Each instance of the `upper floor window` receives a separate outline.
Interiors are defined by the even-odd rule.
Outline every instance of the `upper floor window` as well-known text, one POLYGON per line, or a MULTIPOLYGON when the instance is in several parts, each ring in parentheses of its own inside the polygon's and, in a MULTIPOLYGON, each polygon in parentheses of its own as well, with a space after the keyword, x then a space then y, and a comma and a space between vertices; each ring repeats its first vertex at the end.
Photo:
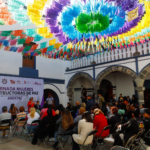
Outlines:
MULTIPOLYGON (((23 67, 35 68, 35 56, 23 56, 23 67)), ((23 44, 24 48, 26 46, 31 46, 37 44, 32 42, 30 43, 25 43, 23 44)))
POLYGON ((34 59, 35 56, 23 56, 23 67, 35 68, 34 67, 34 61, 35 57, 34 59))

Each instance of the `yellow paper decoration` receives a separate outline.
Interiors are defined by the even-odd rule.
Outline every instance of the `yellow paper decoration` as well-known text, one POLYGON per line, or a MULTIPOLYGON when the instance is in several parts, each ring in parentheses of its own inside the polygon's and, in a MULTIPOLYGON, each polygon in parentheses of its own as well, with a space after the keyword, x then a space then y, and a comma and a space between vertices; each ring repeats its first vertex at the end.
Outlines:
POLYGON ((56 43, 54 46, 54 48, 58 48, 63 44, 61 43, 56 43))
POLYGON ((45 38, 52 38, 53 36, 53 35, 50 31, 48 27, 44 27, 40 28, 37 28, 36 31, 37 33, 45 38))
POLYGON ((32 3, 28 3, 27 10, 27 14, 32 22, 37 26, 44 26, 45 24, 45 20, 40 19, 42 18, 42 12, 45 6, 45 4, 50 2, 50 0, 41 0, 43 1, 39 0, 34 0, 34 2, 32 3))
POLYGON ((72 48, 72 43, 69 43, 67 47, 67 48, 71 49, 69 48, 72 48))
POLYGON ((51 40, 49 42, 49 46, 54 45, 55 45, 56 41, 56 39, 51 40))

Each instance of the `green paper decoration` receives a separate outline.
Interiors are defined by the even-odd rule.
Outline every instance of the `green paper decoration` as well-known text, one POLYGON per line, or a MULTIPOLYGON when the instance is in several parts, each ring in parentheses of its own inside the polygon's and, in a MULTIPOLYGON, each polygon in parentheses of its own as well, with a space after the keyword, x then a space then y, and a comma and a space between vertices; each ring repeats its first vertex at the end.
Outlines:
POLYGON ((11 35, 11 40, 18 38, 17 37, 13 35, 11 35))
POLYGON ((23 51, 29 51, 30 50, 32 46, 26 46, 23 51))
POLYGON ((21 39, 18 39, 18 44, 24 44, 26 40, 25 38, 21 39))
POLYGON ((10 35, 12 31, 2 31, 1 36, 9 36, 10 35))
POLYGON ((90 15, 85 13, 80 13, 80 14, 75 21, 77 30, 81 33, 87 33, 91 32, 92 33, 96 32, 100 32, 108 28, 109 24, 109 18, 108 16, 104 16, 98 12, 99 13, 92 13, 92 11, 90 15))

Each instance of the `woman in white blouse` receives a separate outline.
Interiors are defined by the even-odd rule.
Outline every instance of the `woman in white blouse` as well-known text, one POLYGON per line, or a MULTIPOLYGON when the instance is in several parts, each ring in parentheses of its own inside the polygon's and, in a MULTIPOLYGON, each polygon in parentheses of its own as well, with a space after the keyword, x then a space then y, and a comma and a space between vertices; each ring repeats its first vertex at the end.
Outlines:
MULTIPOLYGON (((80 150, 80 148, 78 144, 83 144, 83 143, 87 136, 93 129, 93 121, 91 117, 90 113, 86 112, 82 115, 84 116, 82 117, 83 119, 79 121, 78 126, 78 134, 74 134, 72 135, 73 137, 73 145, 72 150, 80 150)), ((86 143, 85 141, 84 145, 88 145, 88 144, 92 143, 93 137, 93 135, 91 135, 91 136, 87 138, 86 143)))
POLYGON ((40 117, 40 115, 36 112, 35 108, 31 108, 30 111, 30 112, 27 116, 27 131, 28 135, 29 133, 30 128, 33 132, 33 134, 34 134, 38 126, 38 124, 37 123, 33 124, 32 125, 31 127, 31 123, 35 120, 39 119, 40 117))

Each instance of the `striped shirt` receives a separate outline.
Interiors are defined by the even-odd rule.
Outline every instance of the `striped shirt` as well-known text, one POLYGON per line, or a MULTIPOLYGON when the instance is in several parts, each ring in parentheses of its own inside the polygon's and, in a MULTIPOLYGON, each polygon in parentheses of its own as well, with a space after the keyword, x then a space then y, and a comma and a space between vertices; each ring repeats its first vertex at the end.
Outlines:
POLYGON ((18 125, 19 126, 23 126, 25 124, 26 120, 24 121, 19 121, 20 120, 18 119, 25 118, 26 118, 26 112, 21 112, 17 114, 17 117, 19 122, 18 125))

